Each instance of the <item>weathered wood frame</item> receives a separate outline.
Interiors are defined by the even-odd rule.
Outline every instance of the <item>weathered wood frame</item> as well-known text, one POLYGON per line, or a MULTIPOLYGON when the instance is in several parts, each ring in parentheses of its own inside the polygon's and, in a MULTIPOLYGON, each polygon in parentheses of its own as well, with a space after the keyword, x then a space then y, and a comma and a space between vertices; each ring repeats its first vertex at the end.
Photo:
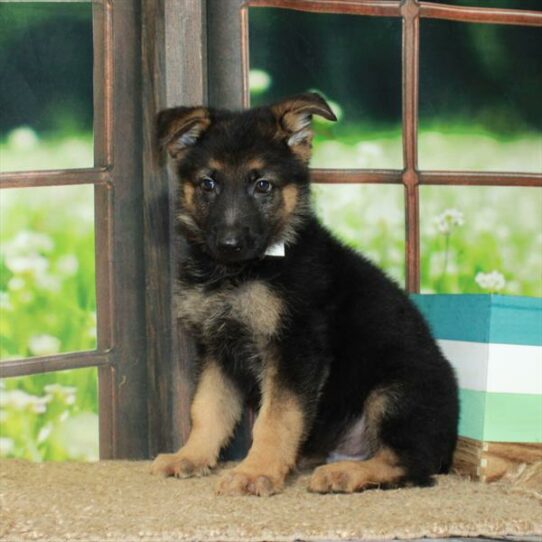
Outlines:
MULTIPOLYGON (((189 432, 188 412, 191 392, 192 344, 176 323, 174 301, 174 277, 182 246, 174 237, 175 186, 159 159, 154 138, 154 115, 162 108, 183 103, 206 103, 206 1, 196 0, 92 0, 94 45, 94 167, 80 169, 0 173, 0 189, 91 184, 95 186, 95 226, 97 306, 97 350, 6 361, 0 364, 0 378, 96 366, 99 372, 100 456, 104 458, 146 458, 160 450, 176 448, 189 432)), ((60 4, 77 0, 53 0, 60 4)))
POLYGON ((144 148, 145 225, 146 237, 145 241, 147 281, 147 304, 146 309, 148 345, 147 362, 148 368, 149 451, 152 456, 162 451, 175 450, 187 439, 190 428, 189 410, 192 387, 193 345, 184 330, 178 325, 175 313, 175 279, 178 263, 183 249, 182 240, 175 235, 176 185, 157 149, 155 138, 155 115, 162 109, 178 105, 207 103, 206 16, 206 3, 199 0, 142 0, 144 148))
POLYGON ((542 187, 542 174, 498 172, 424 171, 418 169, 419 38, 420 32, 420 19, 425 18, 453 20, 468 23, 487 23, 532 26, 542 26, 542 11, 535 11, 455 6, 412 0, 247 0, 243 5, 241 14, 243 39, 242 44, 244 63, 244 105, 248 104, 248 14, 249 8, 281 8, 318 13, 329 13, 401 18, 403 22, 403 35, 402 46, 403 160, 404 166, 402 170, 314 169, 312 173, 313 182, 329 183, 403 184, 405 192, 405 233, 406 289, 411 292, 419 292, 420 282, 419 185, 535 186, 542 187))
POLYGON ((100 440, 100 457, 144 458, 148 456, 147 373, 146 363, 145 296, 143 211, 141 81, 140 61, 141 49, 139 1, 124 0, 121 7, 111 0, 96 0, 92 3, 94 38, 94 167, 83 169, 0 173, 0 189, 30 187, 93 184, 95 197, 95 223, 97 310, 97 347, 95 351, 69 353, 52 356, 7 361, 0 364, 0 377, 8 377, 93 366, 99 369, 100 440))

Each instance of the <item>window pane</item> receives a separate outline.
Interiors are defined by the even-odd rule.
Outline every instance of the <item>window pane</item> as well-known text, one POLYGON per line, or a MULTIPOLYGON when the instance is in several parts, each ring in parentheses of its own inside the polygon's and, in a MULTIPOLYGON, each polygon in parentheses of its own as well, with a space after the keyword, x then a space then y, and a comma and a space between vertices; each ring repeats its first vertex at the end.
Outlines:
POLYGON ((17 3, 1 2, 0 7, 0 124, 0 171, 76 168, 93 166, 93 143, 92 139, 93 103, 92 73, 93 69, 92 3, 17 3))
POLYGON ((8 189, 0 191, 0 299, 2 309, 0 313, 0 359, 37 356, 92 349, 96 348, 96 310, 94 252, 94 215, 93 186, 74 186, 8 189))
POLYGON ((403 188, 399 186, 383 185, 320 185, 312 185, 316 209, 319 216, 335 235, 349 246, 361 252, 385 271, 400 284, 404 285, 404 221, 403 188))
POLYGON ((99 452, 97 379, 97 368, 87 368, 6 379, 0 381, 0 457, 22 458, 34 461, 53 460, 76 460, 93 461, 98 459, 99 452))
POLYGON ((513 295, 542 296, 542 188, 464 187, 434 187, 426 186, 420 188, 421 196, 421 279, 423 292, 450 293, 499 293, 513 295))
POLYGON ((337 123, 315 119, 316 134, 312 167, 347 168, 402 168, 401 127, 401 19, 306 13, 290 10, 255 8, 249 12, 250 76, 250 95, 252 105, 265 104, 286 96, 310 90, 318 91, 327 98, 339 119, 337 123))
POLYGON ((542 102, 539 97, 542 86, 542 28, 501 25, 487 25, 423 19, 421 23, 420 52, 421 77, 420 82, 420 113, 419 160, 421 169, 439 169, 534 172, 542 172, 542 102))

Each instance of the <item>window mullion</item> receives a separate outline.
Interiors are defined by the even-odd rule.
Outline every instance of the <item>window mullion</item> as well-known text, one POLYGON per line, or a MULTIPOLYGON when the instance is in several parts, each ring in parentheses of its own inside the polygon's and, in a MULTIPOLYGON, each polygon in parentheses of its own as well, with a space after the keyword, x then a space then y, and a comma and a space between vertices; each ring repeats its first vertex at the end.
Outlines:
POLYGON ((419 4, 414 0, 405 0, 402 5, 403 27, 403 53, 402 57, 403 83, 403 145, 404 167, 402 178, 405 189, 405 201, 406 241, 405 245, 406 255, 406 287, 409 292, 418 292, 420 288, 420 272, 419 201, 417 159, 418 90, 419 66, 419 4))

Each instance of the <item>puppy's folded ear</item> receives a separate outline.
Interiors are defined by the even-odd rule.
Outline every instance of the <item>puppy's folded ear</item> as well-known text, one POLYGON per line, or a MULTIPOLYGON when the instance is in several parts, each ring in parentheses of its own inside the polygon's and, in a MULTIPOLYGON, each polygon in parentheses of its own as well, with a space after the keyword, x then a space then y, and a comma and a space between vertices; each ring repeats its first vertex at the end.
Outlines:
POLYGON ((157 137, 160 148, 167 148, 168 152, 172 158, 177 159, 181 158, 186 149, 194 145, 209 126, 211 122, 209 112, 205 107, 176 107, 161 111, 157 116, 157 137))
POLYGON ((295 154, 304 161, 309 162, 311 150, 311 145, 313 134, 311 123, 313 115, 317 115, 331 121, 336 121, 337 119, 330 107, 322 97, 315 93, 305 93, 299 95, 293 96, 271 106, 270 108, 278 123, 278 137, 285 140, 295 154))

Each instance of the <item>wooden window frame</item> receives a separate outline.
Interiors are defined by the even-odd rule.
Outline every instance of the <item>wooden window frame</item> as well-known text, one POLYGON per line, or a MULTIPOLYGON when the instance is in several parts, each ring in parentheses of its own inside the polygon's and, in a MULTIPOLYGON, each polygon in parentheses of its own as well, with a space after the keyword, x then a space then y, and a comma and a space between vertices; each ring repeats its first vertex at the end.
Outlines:
POLYGON ((343 14, 402 18, 402 112, 403 170, 371 169, 312 169, 312 182, 329 184, 340 183, 369 184, 402 184, 404 188, 405 232, 406 289, 410 292, 420 292, 420 238, 419 187, 425 185, 444 185, 542 187, 542 174, 528 173, 419 170, 418 165, 418 110, 419 88, 419 51, 420 19, 439 19, 469 23, 485 23, 530 26, 542 26, 542 11, 480 7, 456 6, 413 0, 248 0, 241 5, 242 32, 241 45, 243 56, 244 106, 249 104, 248 75, 249 66, 248 39, 248 8, 281 8, 316 13, 343 14))
POLYGON ((79 169, 27 171, 0 173, 0 189, 93 184, 94 189, 97 326, 97 350, 5 361, 0 363, 0 378, 87 367, 97 367, 99 378, 99 409, 100 457, 105 458, 119 457, 140 458, 148 457, 148 422, 146 402, 139 399, 146 395, 146 369, 145 292, 143 229, 143 191, 141 149, 142 117, 140 107, 140 58, 139 1, 123 1, 122 9, 113 6, 113 0, 92 0, 92 15, 94 55, 93 81, 94 97, 94 167, 79 169))

